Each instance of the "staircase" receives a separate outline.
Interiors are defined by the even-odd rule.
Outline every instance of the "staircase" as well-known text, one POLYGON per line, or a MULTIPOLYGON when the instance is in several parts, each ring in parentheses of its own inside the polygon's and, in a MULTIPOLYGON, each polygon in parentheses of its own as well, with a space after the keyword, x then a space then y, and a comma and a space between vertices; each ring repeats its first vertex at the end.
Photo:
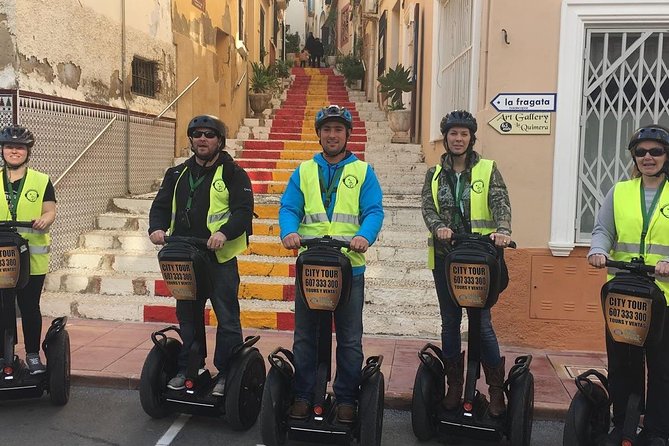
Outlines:
MULTIPOLYGON (((235 140, 228 140, 228 149, 251 178, 255 195, 254 233, 248 250, 238 258, 241 278, 240 301, 243 327, 290 330, 294 327, 293 306, 296 251, 283 249, 279 239, 278 212, 280 196, 293 170, 320 150, 313 124, 316 110, 331 103, 346 106, 354 117, 354 129, 348 146, 351 151, 374 167, 384 192, 385 221, 378 239, 368 250, 364 317, 365 333, 422 336, 438 336, 440 324, 438 306, 431 273, 426 267, 426 231, 420 211, 420 194, 426 169, 419 144, 390 144, 391 134, 384 113, 379 111, 376 105, 367 103, 362 92, 348 92, 341 76, 337 76, 329 69, 297 69, 293 70, 294 81, 269 119, 246 119, 235 140)), ((49 315, 70 314, 77 317, 121 320, 175 322, 174 302, 160 276, 156 255, 159 248, 152 245, 147 237, 148 213, 154 193, 144 195, 111 199, 108 211, 97 218, 95 229, 80 236, 78 247, 65 255, 64 268, 48 273, 42 300, 43 313, 49 315)), ((216 323, 214 312, 208 308, 204 320, 212 326, 216 323)))

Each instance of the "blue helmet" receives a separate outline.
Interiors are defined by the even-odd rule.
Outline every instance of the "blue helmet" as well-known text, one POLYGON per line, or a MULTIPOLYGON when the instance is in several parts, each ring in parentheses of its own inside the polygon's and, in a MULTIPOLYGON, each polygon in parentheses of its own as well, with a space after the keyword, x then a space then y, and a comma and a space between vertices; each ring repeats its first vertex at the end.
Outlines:
POLYGON ((345 125, 349 130, 353 130, 353 119, 351 113, 346 108, 335 105, 331 105, 323 108, 316 114, 315 121, 315 129, 317 133, 325 122, 332 121, 338 121, 345 125))

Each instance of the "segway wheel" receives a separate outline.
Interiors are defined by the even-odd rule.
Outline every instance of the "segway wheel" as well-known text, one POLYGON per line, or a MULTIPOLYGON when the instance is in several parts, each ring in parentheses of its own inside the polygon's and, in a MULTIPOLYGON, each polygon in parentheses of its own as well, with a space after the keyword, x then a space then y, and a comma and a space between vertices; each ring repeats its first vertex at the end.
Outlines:
POLYGON ((529 446, 531 438, 534 402, 534 379, 532 373, 527 371, 516 378, 510 385, 509 402, 507 412, 508 433, 511 446, 529 446))
POLYGON ((422 363, 417 371, 414 383, 411 407, 411 412, 412 426, 414 434, 420 441, 425 441, 429 440, 435 435, 436 429, 436 410, 444 395, 444 388, 443 383, 440 387, 435 375, 422 363))
POLYGON ((62 330, 53 337, 49 342, 47 357, 47 368, 50 399, 51 403, 58 406, 63 406, 69 401, 70 389, 71 364, 70 357, 70 344, 69 335, 66 330, 62 330))
POLYGON ((226 419, 231 428, 237 430, 247 430, 255 423, 259 415, 265 379, 265 363, 259 351, 254 348, 243 354, 230 371, 230 375, 226 384, 225 407, 226 419))
POLYGON ((593 399, 597 404, 592 402, 580 391, 577 392, 570 404, 566 417, 563 435, 563 446, 587 446, 600 443, 607 434, 610 421, 610 413, 607 394, 599 385, 591 384, 590 390, 593 399))
POLYGON ((177 372, 177 358, 182 344, 177 340, 173 338, 166 338, 163 346, 154 345, 147 356, 142 369, 139 388, 140 400, 143 409, 147 414, 153 418, 163 418, 171 412, 166 405, 163 397, 168 381, 177 372))
POLYGON ((368 378, 363 385, 360 394, 358 412, 358 417, 360 425, 360 437, 359 441, 360 445, 379 446, 381 442, 384 406, 384 375, 379 371, 368 378))
POLYGON ((287 431, 286 420, 288 409, 290 388, 288 380, 278 369, 272 367, 267 376, 262 397, 262 402, 260 414, 261 432, 262 443, 268 446, 279 446, 285 444, 287 431))

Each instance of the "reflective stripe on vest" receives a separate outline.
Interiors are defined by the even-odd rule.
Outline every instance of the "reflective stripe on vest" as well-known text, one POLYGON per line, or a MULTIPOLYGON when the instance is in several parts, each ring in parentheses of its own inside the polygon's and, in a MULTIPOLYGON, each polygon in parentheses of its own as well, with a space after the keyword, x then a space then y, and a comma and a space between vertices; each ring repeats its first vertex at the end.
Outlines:
MULTIPOLYGON (((470 197, 470 217, 471 229, 473 233, 488 234, 495 232, 497 229, 488 205, 489 186, 494 163, 492 160, 480 159, 473 167, 471 172, 470 197)), ((431 181, 431 188, 433 200, 438 214, 440 209, 437 196, 438 192, 438 181, 439 175, 442 169, 442 165, 437 165, 431 181)), ((434 270, 435 255, 433 235, 429 233, 428 240, 428 267, 434 270)))
MULTIPOLYGON (((219 165, 214 174, 210 187, 210 202, 207 217, 207 226, 211 235, 218 230, 221 226, 227 222, 231 214, 229 208, 229 192, 223 179, 223 166, 219 165)), ((223 263, 233 258, 247 249, 247 235, 245 231, 243 234, 232 240, 227 240, 222 248, 215 250, 218 263, 223 263)), ((176 192, 177 187, 175 187, 172 202, 172 218, 170 226, 170 233, 174 232, 176 212, 176 192)), ((188 170, 187 166, 182 172, 176 184, 178 185, 181 178, 188 170)))
MULTIPOLYGON (((610 253, 611 260, 630 262, 633 257, 643 256, 646 264, 653 265, 669 255, 669 188, 666 184, 651 218, 644 241, 644 252, 640 252, 641 248, 641 236, 643 225, 643 217, 641 211, 641 201, 640 190, 642 186, 640 177, 631 180, 620 182, 615 185, 613 195, 614 217, 617 238, 610 253)), ((669 278, 655 278, 656 283, 664 293, 669 306, 669 278)), ((615 270, 609 269, 608 280, 612 279, 615 270)))
MULTIPOLYGON (((344 166, 336 193, 332 221, 328 219, 322 198, 318 172, 319 166, 313 159, 302 163, 299 168, 300 182, 300 188, 304 196, 304 217, 298 229, 298 234, 305 239, 328 235, 335 239, 350 242, 359 230, 360 198, 361 187, 365 180, 368 167, 368 163, 358 160, 344 166)), ((366 265, 364 254, 351 251, 343 250, 344 254, 348 256, 353 267, 366 265)))
MULTIPOLYGON (((42 214, 44 194, 49 181, 48 175, 29 168, 25 172, 25 180, 21 195, 18 200, 17 209, 17 221, 29 221, 38 219, 42 214)), ((28 241, 30 254, 30 275, 42 275, 48 272, 51 238, 48 231, 36 230, 29 228, 17 228, 17 232, 28 241)), ((0 201, 0 220, 5 221, 13 220, 5 197, 4 181, 0 181, 0 201)))

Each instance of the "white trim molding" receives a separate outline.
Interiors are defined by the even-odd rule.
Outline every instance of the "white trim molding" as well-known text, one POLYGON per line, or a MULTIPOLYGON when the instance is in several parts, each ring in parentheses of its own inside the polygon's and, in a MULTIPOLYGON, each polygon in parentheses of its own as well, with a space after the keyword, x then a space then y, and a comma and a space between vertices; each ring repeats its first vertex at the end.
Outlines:
POLYGON ((585 34, 586 27, 593 26, 669 24, 669 2, 665 0, 563 0, 561 11, 560 42, 558 72, 554 159, 553 174, 551 228, 549 246, 554 256, 568 256, 575 246, 576 202, 577 195, 578 173, 579 140, 581 120, 585 34))

